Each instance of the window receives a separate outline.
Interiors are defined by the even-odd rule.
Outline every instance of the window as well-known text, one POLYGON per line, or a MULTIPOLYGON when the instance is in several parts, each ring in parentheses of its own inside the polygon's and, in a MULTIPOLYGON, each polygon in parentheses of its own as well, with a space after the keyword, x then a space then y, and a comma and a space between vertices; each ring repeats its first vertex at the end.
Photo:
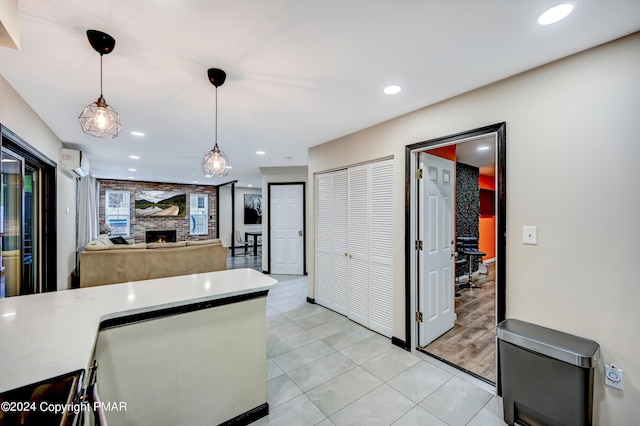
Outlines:
POLYGON ((208 194, 190 194, 190 235, 208 235, 208 194))
POLYGON ((105 191, 105 225, 109 227, 111 236, 119 236, 128 237, 130 234, 130 194, 126 191, 105 191))

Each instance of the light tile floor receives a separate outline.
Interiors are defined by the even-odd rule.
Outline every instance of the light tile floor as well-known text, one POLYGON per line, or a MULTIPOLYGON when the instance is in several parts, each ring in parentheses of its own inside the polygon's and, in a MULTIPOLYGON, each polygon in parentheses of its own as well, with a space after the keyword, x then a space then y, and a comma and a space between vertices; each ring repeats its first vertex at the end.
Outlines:
POLYGON ((459 425, 484 426, 505 425, 502 416, 502 401, 487 384, 421 353, 410 353, 391 344, 390 340, 349 320, 343 316, 317 305, 307 304, 307 277, 293 276, 273 276, 280 281, 267 297, 267 398, 271 413, 253 424, 260 425, 302 426, 307 425, 329 426, 334 425, 459 425))

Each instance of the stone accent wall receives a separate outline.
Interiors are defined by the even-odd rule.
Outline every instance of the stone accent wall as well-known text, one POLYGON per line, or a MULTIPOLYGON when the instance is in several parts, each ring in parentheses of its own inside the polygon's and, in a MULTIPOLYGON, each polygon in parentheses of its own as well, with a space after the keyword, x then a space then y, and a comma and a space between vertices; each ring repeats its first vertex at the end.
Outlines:
MULTIPOLYGON (((456 237, 479 237, 480 202, 479 193, 479 168, 459 162, 456 165, 456 237)), ((479 262, 478 257, 473 257, 473 271, 477 269, 479 262)))
POLYGON ((218 194, 218 188, 213 186, 195 185, 119 180, 97 179, 100 183, 99 225, 103 226, 105 222, 105 190, 130 191, 130 234, 136 243, 145 242, 145 230, 177 230, 177 241, 196 240, 202 240, 214 238, 219 238, 216 234, 216 201, 218 194), (136 218, 135 213, 135 193, 140 190, 186 191, 188 205, 190 193, 208 194, 209 219, 208 224, 208 235, 189 235, 190 226, 188 212, 187 216, 175 217, 136 218))

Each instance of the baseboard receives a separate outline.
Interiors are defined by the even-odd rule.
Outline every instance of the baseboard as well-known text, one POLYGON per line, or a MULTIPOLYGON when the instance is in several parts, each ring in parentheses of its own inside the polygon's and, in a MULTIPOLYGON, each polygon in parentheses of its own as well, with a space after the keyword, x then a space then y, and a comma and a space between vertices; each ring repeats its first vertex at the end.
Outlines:
POLYGON ((391 339, 391 343, 394 345, 406 350, 409 350, 405 341, 394 336, 391 339))
POLYGON ((311 304, 315 304, 315 299, 313 298, 308 297, 307 296, 306 301, 311 304))
POLYGON ((268 403, 265 403, 253 409, 239 415, 227 421, 220 424, 220 426, 228 426, 235 425, 233 426, 247 425, 258 420, 259 419, 268 415, 269 413, 269 407, 268 403))
POLYGON ((267 270, 262 270, 262 273, 268 275, 271 273, 267 270))

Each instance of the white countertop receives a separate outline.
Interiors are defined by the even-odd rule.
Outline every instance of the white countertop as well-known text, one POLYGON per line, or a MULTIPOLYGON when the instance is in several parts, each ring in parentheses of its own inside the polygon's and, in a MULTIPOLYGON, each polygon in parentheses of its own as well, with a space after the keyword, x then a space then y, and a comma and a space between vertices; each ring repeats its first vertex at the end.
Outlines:
POLYGON ((223 271, 172 277, 23 296, 0 299, 0 392, 6 391, 80 369, 87 369, 90 363, 101 320, 143 312, 252 293, 272 288, 278 281, 252 269, 235 269, 223 271))

